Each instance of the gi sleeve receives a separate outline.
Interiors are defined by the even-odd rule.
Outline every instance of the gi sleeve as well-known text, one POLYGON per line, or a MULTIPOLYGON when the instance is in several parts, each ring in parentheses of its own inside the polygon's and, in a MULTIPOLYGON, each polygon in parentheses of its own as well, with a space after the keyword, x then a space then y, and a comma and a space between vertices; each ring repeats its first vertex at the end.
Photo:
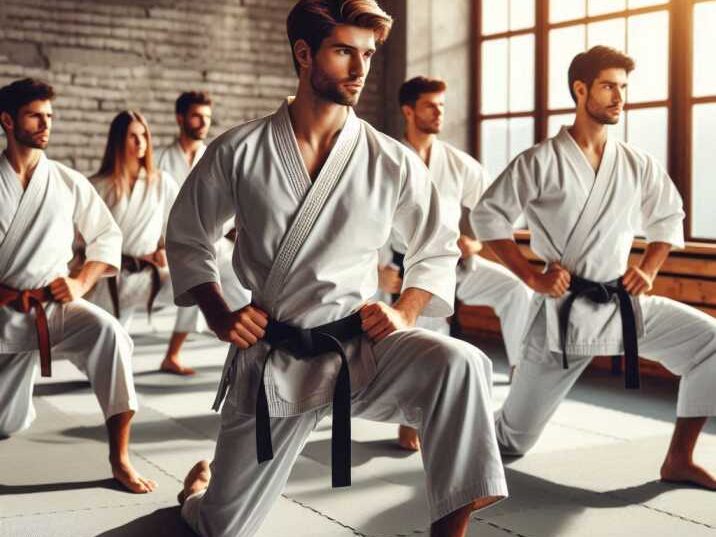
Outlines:
POLYGON ((429 178, 427 168, 415 157, 406 154, 406 160, 403 169, 402 187, 393 222, 392 239, 396 249, 405 252, 404 267, 405 271, 403 281, 402 290, 412 287, 421 289, 431 293, 433 297, 421 314, 427 316, 444 317, 452 315, 456 280, 456 268, 460 253, 457 244, 457 230, 452 230, 440 213, 440 203, 438 191, 429 178))
POLYGON ((73 180, 74 187, 75 205, 73 213, 73 222, 84 240, 86 262, 93 261, 108 264, 108 269, 103 276, 115 275, 121 266, 122 234, 106 204, 87 178, 77 172, 73 180))
POLYGON ((470 223, 479 240, 484 241, 507 239, 514 240, 514 225, 530 200, 535 194, 536 189, 532 180, 534 173, 531 168, 529 157, 524 153, 510 163, 500 176, 491 184, 470 214, 470 223))
POLYGON ((642 224, 647 242, 662 242, 667 243, 678 249, 684 248, 683 221, 685 216, 681 197, 674 184, 662 166, 653 157, 646 155, 642 186, 642 224))
POLYGON ((236 179, 234 160, 234 149, 219 137, 209 147, 204 155, 191 172, 182 186, 171 210, 167 230, 167 254, 176 305, 189 306, 196 304, 188 291, 198 285, 206 283, 220 283, 215 244, 222 236, 222 225, 235 215, 235 205, 233 183, 236 179))

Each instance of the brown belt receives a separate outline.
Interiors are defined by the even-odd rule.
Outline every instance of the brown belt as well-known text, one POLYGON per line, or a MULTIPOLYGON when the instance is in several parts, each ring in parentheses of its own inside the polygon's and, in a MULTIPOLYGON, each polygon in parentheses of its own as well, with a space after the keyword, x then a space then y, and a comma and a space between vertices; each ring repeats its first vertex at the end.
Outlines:
POLYGON ((41 374, 44 377, 51 377, 51 345, 47 317, 42 303, 54 300, 53 299, 49 286, 36 289, 26 290, 18 290, 2 284, 0 284, 0 307, 6 306, 22 313, 29 314, 33 309, 35 312, 35 322, 40 356, 41 374))
MULTIPOLYGON (((151 317, 154 302, 160 290, 161 284, 159 269, 157 265, 146 260, 126 255, 122 255, 121 264, 121 269, 130 273, 137 273, 141 272, 146 268, 150 268, 151 274, 151 286, 147 304, 147 314, 151 317)), ((119 318, 120 314, 118 277, 114 276, 108 279, 109 291, 113 306, 115 318, 119 318)))

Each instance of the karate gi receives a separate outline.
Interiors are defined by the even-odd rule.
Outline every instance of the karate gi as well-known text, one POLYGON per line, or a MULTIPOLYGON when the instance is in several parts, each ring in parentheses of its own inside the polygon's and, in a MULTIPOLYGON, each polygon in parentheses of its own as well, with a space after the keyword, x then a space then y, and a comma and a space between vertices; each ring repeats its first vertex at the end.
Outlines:
MULTIPOLYGON (((214 247, 224 221, 234 215, 238 236, 233 264, 241 284, 252 291, 254 302, 276 320, 302 327, 313 327, 343 318, 360 308, 377 290, 377 252, 388 240, 392 232, 407 244, 404 288, 418 287, 434 294, 425 313, 444 317, 450 314, 454 290, 454 267, 457 260, 456 233, 441 222, 438 198, 421 162, 396 142, 360 120, 351 111, 318 177, 311 182, 303 163, 285 102, 275 114, 232 129, 213 142, 185 184, 174 206, 168 232, 168 251, 176 301, 180 306, 193 303, 188 290, 202 283, 218 281, 214 247)), ((351 378, 353 416, 414 425, 423 435, 423 459, 427 475, 427 496, 433 522, 478 497, 508 495, 496 443, 490 408, 491 364, 484 354, 471 345, 419 329, 399 330, 375 345, 362 335, 345 343, 351 378)), ((188 498, 181 513, 194 530, 205 536, 254 534, 286 483, 291 468, 313 427, 328 413, 340 360, 333 352, 304 362, 279 349, 271 354, 265 378, 274 449, 274 460, 256 464, 255 402, 261 369, 269 347, 263 340, 246 351, 230 348, 223 377, 229 383, 209 488, 188 498)))
MULTIPOLYGON (((152 254, 165 242, 166 227, 170 210, 178 191, 175 181, 165 172, 158 173, 156 179, 150 183, 147 179, 146 173, 143 168, 131 192, 117 200, 113 183, 110 177, 95 176, 89 179, 110 210, 122 234, 122 254, 137 258, 152 254)), ((119 319, 123 326, 128 329, 136 309, 146 310, 152 284, 151 269, 146 268, 140 272, 132 273, 122 269, 118 279, 119 311, 119 319)), ((89 300, 111 313, 115 313, 107 280, 99 282, 88 296, 89 300)), ((168 267, 159 268, 160 288, 153 306, 167 306, 173 303, 168 267)))
MULTIPOLYGON (((34 289, 46 286, 59 277, 68 276, 68 263, 73 257, 72 246, 76 228, 86 240, 86 260, 107 263, 110 275, 119 267, 121 235, 104 204, 85 177, 73 170, 42 155, 25 191, 4 153, 0 157, 0 283, 15 289, 34 289)), ((87 375, 106 419, 116 414, 138 408, 131 368, 132 342, 115 318, 87 301, 80 299, 64 305, 53 301, 46 304, 45 311, 47 315, 53 360, 66 358, 87 375)), ((36 416, 31 399, 38 362, 38 345, 34 313, 26 314, 6 306, 0 308, 0 436, 8 436, 29 427, 36 416)))
MULTIPOLYGON (((482 241, 512 239, 512 224, 523 212, 531 233, 531 249, 546 263, 558 261, 572 274, 597 282, 614 280, 625 273, 635 233, 644 230, 647 242, 666 242, 677 248, 683 247, 682 222, 684 215, 680 196, 667 174, 654 158, 624 142, 608 138, 597 174, 565 126, 559 134, 519 155, 488 190, 472 215, 472 223, 482 241)), ((594 355, 621 355, 624 349, 620 313, 615 299, 606 304, 597 304, 585 299, 575 300, 567 329, 566 350, 570 367, 563 370, 558 311, 568 295, 556 299, 536 294, 532 300, 522 362, 517 369, 509 395, 496 419, 498 439, 505 453, 524 453, 533 446, 550 417, 594 355)), ((716 414, 716 320, 700 311, 664 297, 642 296, 631 299, 635 314, 640 355, 659 362, 675 374, 682 376, 677 405, 677 417, 712 416, 716 414)))
MULTIPOLYGON (((520 357, 520 348, 532 293, 528 287, 505 267, 475 254, 458 265, 456 297, 467 305, 484 305, 493 308, 500 319, 509 365, 516 365, 520 357)), ((432 145, 428 167, 431 179, 437 187, 441 202, 441 212, 455 230, 461 229, 463 210, 472 211, 489 183, 487 173, 477 161, 467 154, 440 140, 435 140, 432 145)), ((449 334, 449 324, 446 318, 421 317, 418 321, 418 326, 449 334)), ((468 229, 464 233, 473 237, 473 231, 468 229)), ((404 144, 412 149, 407 140, 403 140, 404 144)))
MULTIPOLYGON (((225 298, 230 307, 236 311, 251 302, 250 293, 239 285, 233 270, 232 260, 233 248, 233 241, 223 237, 216 244, 217 254, 222 290, 225 298)), ((157 167, 175 179, 180 188, 183 184, 191 170, 202 157, 206 149, 206 145, 202 143, 199 147, 191 164, 187 160, 184 152, 178 140, 157 152, 157 167)), ((206 330, 206 323, 197 305, 191 307, 178 307, 174 331, 179 333, 200 332, 206 330)), ((227 231, 234 226, 229 225, 227 231)))

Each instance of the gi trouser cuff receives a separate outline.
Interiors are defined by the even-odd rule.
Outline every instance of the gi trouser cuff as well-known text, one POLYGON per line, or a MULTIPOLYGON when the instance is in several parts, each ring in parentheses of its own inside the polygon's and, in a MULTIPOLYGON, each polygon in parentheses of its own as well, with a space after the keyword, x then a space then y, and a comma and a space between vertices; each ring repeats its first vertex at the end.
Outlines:
POLYGON ((430 512, 430 517, 431 523, 435 522, 478 499, 486 497, 499 497, 499 500, 486 507, 495 505, 508 497, 507 481, 503 478, 493 478, 476 482, 454 491, 439 499, 432 497, 428 497, 430 512))

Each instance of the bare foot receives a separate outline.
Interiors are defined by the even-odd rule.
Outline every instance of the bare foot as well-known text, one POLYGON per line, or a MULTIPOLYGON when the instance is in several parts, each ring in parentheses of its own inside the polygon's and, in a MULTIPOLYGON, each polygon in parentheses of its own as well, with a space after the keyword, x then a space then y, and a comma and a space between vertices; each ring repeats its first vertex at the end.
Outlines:
POLYGON ((420 447, 420 441, 418 435, 417 430, 411 427, 399 425, 398 443, 401 448, 411 451, 419 451, 420 447))
POLYGON ((180 364, 178 357, 165 357, 160 366, 160 371, 163 372, 183 376, 190 376, 195 374, 195 370, 191 368, 183 366, 180 364))
POLYGON ((147 479, 139 475, 128 460, 123 462, 111 463, 113 477, 130 492, 140 494, 154 491, 157 487, 157 483, 151 479, 147 479))
POLYGON ((712 474, 703 468, 690 461, 679 462, 671 461, 667 461, 662 465, 661 472, 661 477, 662 481, 676 483, 687 483, 711 490, 716 490, 716 480, 712 474))
POLYGON ((502 496, 486 496, 473 501, 472 506, 472 510, 475 511, 483 509, 505 498, 502 496))
POLYGON ((177 497, 179 504, 182 505, 186 499, 193 494, 207 488, 211 477, 210 465, 208 460, 201 460, 193 466, 185 478, 184 483, 184 488, 179 493, 177 497))

